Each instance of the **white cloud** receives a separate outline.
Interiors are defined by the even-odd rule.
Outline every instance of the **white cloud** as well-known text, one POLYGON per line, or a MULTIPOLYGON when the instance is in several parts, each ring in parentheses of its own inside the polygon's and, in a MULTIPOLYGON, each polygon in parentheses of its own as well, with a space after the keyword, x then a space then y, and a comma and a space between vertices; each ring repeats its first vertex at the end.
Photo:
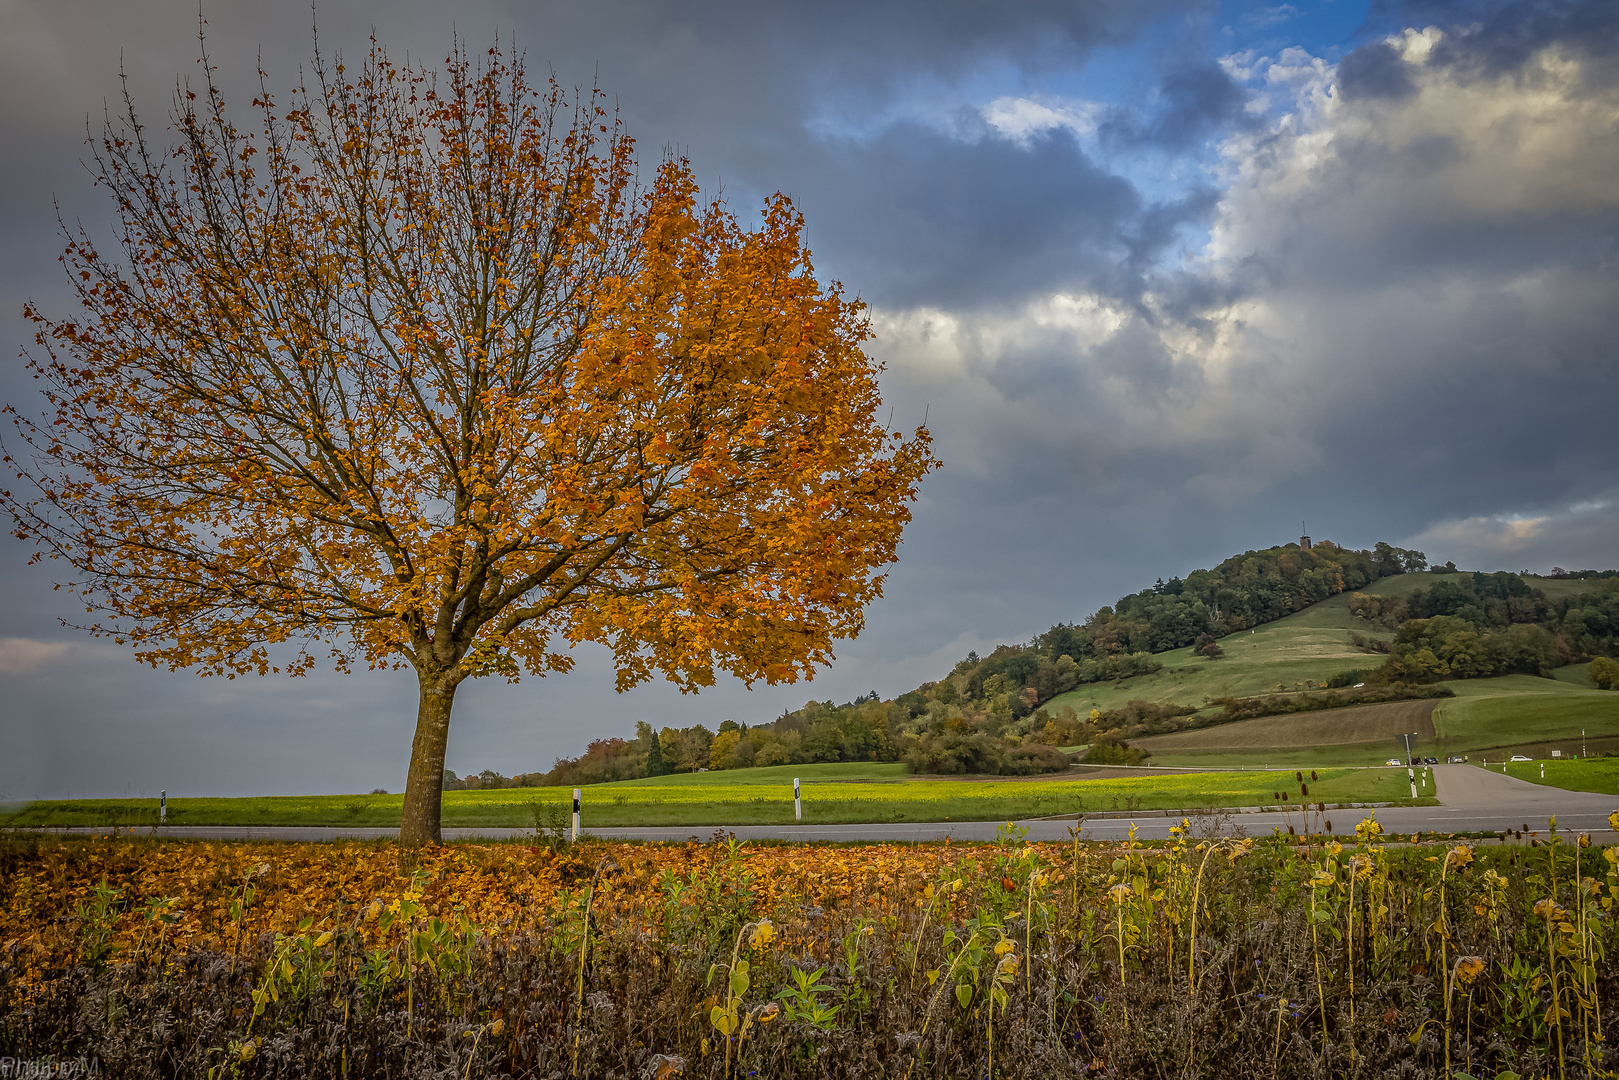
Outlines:
POLYGON ((20 637, 0 638, 0 673, 14 675, 27 673, 49 664, 65 654, 74 647, 71 643, 57 642, 42 642, 20 637))
POLYGON ((1001 96, 980 109, 984 120, 1006 137, 1021 141, 1054 128, 1067 128, 1083 138, 1094 134, 1104 109, 1100 104, 1084 100, 1043 99, 1001 96))
POLYGON ((1619 566, 1614 537, 1619 531, 1619 493, 1578 500, 1564 507, 1538 511, 1484 515, 1440 521, 1401 543, 1427 552, 1432 562, 1454 561, 1463 568, 1487 570, 1528 568, 1543 573, 1556 564, 1569 569, 1611 569, 1619 566))
POLYGON ((1416 537, 1414 542, 1431 546, 1450 548, 1462 545, 1476 552, 1498 555, 1513 555, 1523 551, 1544 535, 1549 520, 1545 515, 1533 517, 1476 516, 1461 520, 1444 522, 1431 527, 1416 537))

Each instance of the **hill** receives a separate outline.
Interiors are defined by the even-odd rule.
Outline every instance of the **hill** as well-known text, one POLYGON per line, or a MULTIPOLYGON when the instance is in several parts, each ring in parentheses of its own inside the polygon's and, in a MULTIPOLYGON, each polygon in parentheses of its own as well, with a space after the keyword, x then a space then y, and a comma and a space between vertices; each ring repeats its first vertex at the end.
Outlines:
POLYGON ((1309 751, 1321 762, 1376 763, 1390 756, 1389 734, 1419 731, 1429 748, 1464 752, 1553 741, 1579 720, 1605 740, 1616 703, 1573 680, 1584 675, 1563 664, 1619 651, 1619 581, 1609 572, 1550 577, 1426 568, 1425 554, 1382 544, 1360 552, 1325 541, 1248 552, 1120 599, 1079 623, 1056 625, 1022 645, 1001 645, 984 658, 971 653, 942 678, 887 700, 874 693, 842 705, 813 701, 768 723, 656 730, 642 723, 634 740, 602 740, 529 783, 572 784, 809 763, 900 763, 922 773, 1030 775, 1067 767, 1059 747, 1087 746, 1087 762, 1128 765, 1150 751, 1156 763, 1249 763, 1258 750, 1309 751), (1302 711, 1353 705, 1318 718, 1302 711))
MULTIPOLYGON (((1351 635, 1366 630, 1348 611, 1348 596, 1340 594, 1273 622, 1219 639, 1224 655, 1214 659, 1199 655, 1190 647, 1153 654, 1162 667, 1156 672, 1106 684, 1092 684, 1054 697, 1044 705, 1050 713, 1068 707, 1083 715, 1094 709, 1116 709, 1130 700, 1200 704, 1206 699, 1233 696, 1239 697, 1317 686, 1343 671, 1374 668, 1383 660, 1351 645, 1351 635)), ((1426 580, 1451 578, 1458 575, 1416 573, 1385 579, 1366 589, 1382 596, 1414 591, 1426 580)))
MULTIPOLYGON (((1134 740, 1158 765, 1252 765, 1258 753, 1311 764, 1373 764, 1399 753, 1401 733, 1417 733, 1424 755, 1504 758, 1516 752, 1544 758, 1554 748, 1578 753, 1581 728, 1590 752, 1619 752, 1619 694, 1592 689, 1587 678, 1588 663, 1554 668, 1551 678, 1519 674, 1491 678, 1442 680, 1436 684, 1456 695, 1445 700, 1400 702, 1261 718, 1134 740)), ((1199 703, 1212 698, 1254 696, 1315 686, 1342 672, 1375 667, 1383 659, 1355 647, 1351 638, 1367 633, 1367 624, 1349 613, 1350 596, 1340 595, 1255 630, 1223 639, 1224 657, 1208 661, 1186 648, 1158 655, 1164 666, 1159 672, 1103 687, 1090 687, 1054 698, 1047 709, 1114 710, 1130 700, 1199 703)), ((1363 592, 1401 598, 1442 581, 1457 583, 1467 575, 1444 573, 1412 573, 1383 579, 1363 592)), ((1528 577, 1529 586, 1553 598, 1573 597, 1590 587, 1584 581, 1528 577)))

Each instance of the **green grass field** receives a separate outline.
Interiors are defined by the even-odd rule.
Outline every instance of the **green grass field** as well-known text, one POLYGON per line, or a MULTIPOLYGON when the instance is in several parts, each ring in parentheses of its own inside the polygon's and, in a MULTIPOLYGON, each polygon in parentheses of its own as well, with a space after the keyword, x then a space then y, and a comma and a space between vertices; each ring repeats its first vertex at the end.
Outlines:
POLYGON ((1619 796, 1619 758, 1608 757, 1579 760, 1547 760, 1543 762, 1509 763, 1506 767, 1507 774, 1539 784, 1568 790, 1600 793, 1619 796), (1544 765, 1544 779, 1540 774, 1544 765))
POLYGON ((1307 767, 1373 765, 1400 753, 1400 733, 1416 733, 1418 753, 1441 757, 1460 753, 1477 760, 1502 760, 1515 753, 1546 759, 1554 748, 1569 754, 1580 752, 1582 728, 1590 752, 1619 752, 1619 693, 1597 691, 1568 679, 1509 676, 1501 678, 1450 682, 1456 698, 1383 704, 1261 718, 1187 732, 1137 739, 1134 744, 1150 751, 1152 764, 1168 766, 1287 764, 1307 767))
MULTIPOLYGON (((800 766, 787 772, 803 777, 805 823, 917 822, 1006 820, 1108 810, 1197 809, 1270 804, 1276 791, 1288 790, 1295 804, 1300 797, 1291 773, 1266 772, 1182 774, 1097 779, 956 781, 939 779, 851 779, 833 772, 827 781, 814 772, 826 766, 800 766)), ((778 768, 716 773, 598 785, 584 788, 582 818, 585 825, 614 826, 785 824, 793 821, 791 775, 783 779, 778 768)), ((402 797, 398 795, 170 799, 168 820, 171 825, 277 826, 281 825, 398 826, 402 797)), ((445 793, 443 821, 445 827, 561 828, 571 809, 571 789, 521 788, 445 793)), ((41 800, 0 816, 0 825, 13 827, 116 826, 139 827, 157 824, 154 800, 41 800)), ((1309 800, 1329 803, 1399 801, 1409 796, 1404 773, 1396 770, 1328 770, 1311 786, 1309 800)))
POLYGON ((1151 752, 1153 765, 1196 767, 1200 765, 1241 766, 1375 766, 1402 752, 1401 733, 1415 733, 1424 753, 1431 753, 1434 740, 1433 716, 1435 700, 1382 703, 1245 720, 1196 730, 1136 739, 1133 744, 1151 752))
POLYGON ((1563 681, 1523 676, 1511 676, 1495 679, 1450 682, 1458 697, 1442 701, 1433 713, 1439 753, 1464 753, 1475 758, 1502 759, 1518 752, 1534 757, 1549 757, 1552 748, 1568 754, 1580 752, 1582 728, 1591 752, 1619 752, 1619 693, 1600 691, 1563 681))

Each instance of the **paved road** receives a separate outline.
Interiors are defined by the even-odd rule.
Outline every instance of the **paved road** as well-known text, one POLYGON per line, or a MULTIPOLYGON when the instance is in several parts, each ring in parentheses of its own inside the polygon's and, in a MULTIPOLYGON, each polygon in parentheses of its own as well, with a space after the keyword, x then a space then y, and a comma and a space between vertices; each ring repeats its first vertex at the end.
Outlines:
MULTIPOLYGON (((1614 840, 1606 817, 1619 807, 1619 797, 1567 791, 1531 783, 1469 765, 1441 765, 1433 768, 1439 807, 1384 807, 1374 812, 1388 832, 1545 831, 1548 817, 1556 815, 1560 832, 1590 832, 1600 843, 1614 840)), ((987 840, 995 838, 996 822, 940 822, 911 824, 698 827, 588 828, 583 832, 601 838, 673 841, 706 840, 721 832, 742 840, 771 839, 806 841, 882 841, 987 840)), ((223 840, 314 841, 394 838, 398 830, 384 828, 316 827, 187 827, 161 828, 160 835, 176 838, 223 840)), ((1274 828, 1303 827, 1303 816, 1296 811, 1193 816, 1193 831, 1201 835, 1241 834, 1264 837, 1274 828)), ((1129 818, 1086 818, 1081 836, 1088 839, 1124 838, 1134 823, 1141 838, 1163 838, 1179 819, 1155 813, 1129 818)), ((1031 840, 1067 840, 1073 820, 1039 820, 1020 821, 1031 840)), ((445 840, 514 839, 532 836, 532 829, 444 829, 445 840)), ((1339 810, 1325 814, 1337 833, 1348 833, 1367 811, 1339 810)), ((73 829, 75 833, 106 833, 105 829, 73 829)))

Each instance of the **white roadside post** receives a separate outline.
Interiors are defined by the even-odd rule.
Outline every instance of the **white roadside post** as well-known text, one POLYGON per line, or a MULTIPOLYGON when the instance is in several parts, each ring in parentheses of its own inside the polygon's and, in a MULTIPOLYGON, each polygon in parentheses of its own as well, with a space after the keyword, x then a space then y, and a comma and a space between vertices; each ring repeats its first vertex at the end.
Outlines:
POLYGON ((580 822, 581 796, 580 789, 575 788, 573 793, 572 832, 571 839, 576 842, 579 838, 580 822))
POLYGON ((1401 735, 1404 742, 1407 753, 1408 778, 1410 783, 1411 798, 1415 800, 1418 796, 1417 791, 1417 780, 1414 765, 1414 759, 1410 740, 1415 737, 1415 733, 1401 735))
POLYGON ((1543 779, 1545 778, 1544 765, 1544 761, 1540 765, 1540 778, 1543 779))
POLYGON ((801 823, 802 819, 802 811, 800 787, 800 782, 799 778, 795 777, 793 783, 795 810, 795 820, 801 823))
POLYGON ((166 825, 166 790, 160 791, 160 825, 166 825))

